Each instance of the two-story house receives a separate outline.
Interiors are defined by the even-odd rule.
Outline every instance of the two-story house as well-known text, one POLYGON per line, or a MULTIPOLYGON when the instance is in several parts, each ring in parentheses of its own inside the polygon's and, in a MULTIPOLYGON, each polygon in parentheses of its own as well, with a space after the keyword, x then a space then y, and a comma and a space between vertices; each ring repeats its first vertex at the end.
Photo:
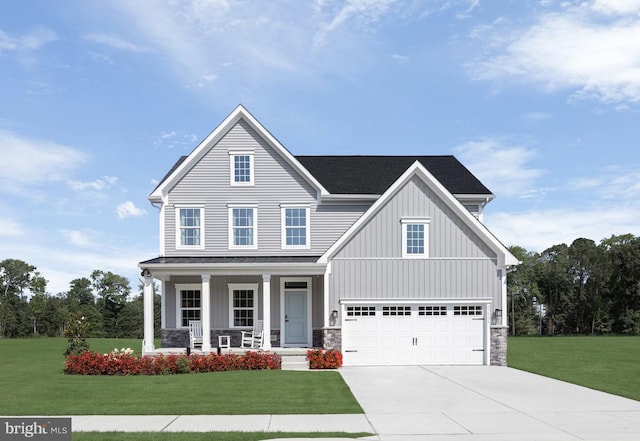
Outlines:
POLYGON ((279 347, 320 347, 341 349, 345 365, 412 364, 503 364, 506 357, 506 273, 519 262, 482 224, 482 210, 495 196, 453 156, 294 156, 243 107, 239 106, 187 156, 180 158, 148 198, 160 212, 160 256, 139 263, 144 279, 145 322, 143 352, 154 353, 153 280, 161 282, 162 347, 185 348, 188 344, 187 326, 190 319, 203 322, 203 352, 216 348, 218 335, 230 335, 234 346, 239 344, 240 333, 262 320, 265 336, 263 350, 279 347))

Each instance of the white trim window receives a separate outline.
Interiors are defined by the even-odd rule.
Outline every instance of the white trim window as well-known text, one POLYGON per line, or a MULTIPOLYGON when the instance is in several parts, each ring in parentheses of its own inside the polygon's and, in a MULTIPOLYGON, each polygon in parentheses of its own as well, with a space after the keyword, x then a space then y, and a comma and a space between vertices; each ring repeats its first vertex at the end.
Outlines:
POLYGON ((189 284, 187 285, 176 285, 177 311, 177 327, 188 327, 190 320, 201 320, 201 286, 196 284, 189 284))
POLYGON ((406 218, 401 220, 402 226, 402 258, 424 258, 428 257, 429 237, 429 218, 406 218))
POLYGON ((176 206, 176 248, 191 248, 204 249, 204 207, 200 206, 176 206))
POLYGON ((230 186, 254 186, 254 153, 250 151, 237 151, 235 152, 229 152, 230 158, 230 186))
POLYGON ((253 206, 238 205, 236 206, 229 206, 229 249, 257 249, 257 207, 253 206))
POLYGON ((229 324, 231 328, 250 328, 254 326, 255 320, 257 320, 258 284, 228 284, 229 292, 229 324))
POLYGON ((281 245, 283 249, 310 249, 310 210, 308 206, 281 205, 281 231, 282 243, 281 245))

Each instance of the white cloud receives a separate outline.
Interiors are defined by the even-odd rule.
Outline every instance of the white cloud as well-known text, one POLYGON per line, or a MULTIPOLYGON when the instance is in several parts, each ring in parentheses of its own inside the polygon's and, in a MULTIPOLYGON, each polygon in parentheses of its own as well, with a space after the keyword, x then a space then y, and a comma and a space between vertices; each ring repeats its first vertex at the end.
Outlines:
POLYGON ((194 134, 180 134, 173 130, 169 131, 162 131, 161 134, 151 140, 151 143, 157 146, 167 147, 165 148, 172 149, 178 147, 185 147, 191 149, 195 147, 195 143, 199 138, 194 134))
POLYGON ((122 38, 117 36, 105 34, 100 34, 92 33, 92 34, 83 35, 83 39, 87 41, 127 51, 134 52, 144 52, 147 50, 142 47, 129 42, 122 38))
POLYGON ((0 218, 0 236, 10 237, 15 236, 21 236, 25 234, 25 231, 21 224, 13 219, 9 218, 0 218))
POLYGON ((91 247, 96 245, 96 241, 99 235, 96 232, 88 230, 75 230, 63 229, 59 231, 65 239, 71 245, 82 248, 91 247))
POLYGON ((529 162, 536 157, 536 150, 527 147, 514 145, 506 145, 504 140, 491 138, 477 141, 470 141, 454 148, 454 152, 469 169, 491 190, 495 192, 499 191, 501 196, 527 198, 536 193, 535 186, 536 181, 544 174, 543 170, 529 166, 529 162))
POLYGON ((9 131, 0 130, 0 157, 2 157, 2 165, 0 169, 0 181, 14 184, 36 184, 44 182, 60 180, 69 172, 78 168, 86 162, 87 158, 85 154, 76 149, 46 140, 32 139, 24 137, 9 131))
POLYGON ((0 54, 3 50, 8 51, 34 51, 47 44, 57 40, 57 36, 55 32, 45 27, 39 27, 23 35, 13 36, 0 30, 0 54))
POLYGON ((80 191, 88 190, 99 191, 109 187, 117 182, 118 178, 113 176, 104 176, 103 178, 97 179, 93 181, 86 182, 78 181, 69 181, 68 184, 73 190, 80 191))
POLYGON ((522 119, 527 122, 533 122, 545 120, 551 118, 552 115, 550 113, 542 112, 530 112, 523 115, 522 119))
POLYGON ((392 54, 392 56, 391 56, 393 60, 401 64, 407 63, 409 61, 409 57, 407 56, 402 55, 398 54, 392 54))
POLYGON ((594 0, 592 6, 594 11, 601 12, 608 15, 619 15, 640 14, 640 0, 594 0))
POLYGON ((388 13, 391 8, 396 2, 393 0, 348 0, 345 2, 333 2, 322 0, 318 0, 315 4, 314 10, 321 20, 314 38, 314 47, 317 48, 326 44, 329 34, 339 28, 344 26, 357 27, 368 27, 379 21, 381 17, 388 13))
POLYGON ((121 247, 114 247, 111 242, 96 240, 92 247, 85 247, 84 250, 49 244, 45 238, 42 242, 25 242, 0 241, 0 255, 23 260, 28 263, 37 267, 38 271, 47 279, 47 293, 57 293, 67 291, 70 283, 74 278, 89 277, 93 270, 98 269, 122 275, 129 279, 133 294, 137 293, 137 288, 139 276, 138 262, 157 255, 157 251, 138 247, 132 244, 121 247))
POLYGON ((114 1, 109 4, 119 8, 119 14, 132 22, 131 32, 136 34, 126 39, 137 41, 154 53, 160 54, 164 63, 186 79, 185 84, 191 88, 209 88, 214 90, 227 78, 233 78, 235 101, 239 93, 249 94, 262 83, 269 81, 281 82, 283 73, 290 75, 290 81, 321 77, 327 73, 349 78, 354 70, 368 69, 367 60, 376 58, 370 46, 371 36, 384 26, 418 21, 433 13, 455 8, 470 12, 474 10, 478 0, 456 0, 423 2, 411 0, 317 0, 311 2, 269 1, 188 0, 169 2, 157 0, 142 2, 124 0, 114 1))
POLYGON ((601 170, 596 171, 593 176, 578 178, 574 179, 569 182, 569 188, 574 189, 579 191, 588 190, 594 199, 598 201, 630 201, 633 203, 640 200, 640 168, 632 166, 611 166, 601 170))
POLYGON ((120 219, 125 219, 131 217, 138 217, 147 214, 145 210, 135 206, 135 204, 131 201, 127 201, 122 203, 117 207, 115 211, 120 219))
POLYGON ((473 37, 482 40, 483 47, 488 47, 488 53, 468 66, 475 79, 502 81, 507 78, 517 82, 536 83, 550 91, 570 89, 574 98, 596 99, 609 103, 635 102, 640 100, 640 68, 638 64, 638 54, 640 50, 640 6, 637 0, 630 1, 600 0, 570 5, 553 12, 547 12, 537 17, 535 23, 525 29, 491 28, 491 32, 474 32, 473 37))
POLYGON ((512 213, 501 212, 497 213, 491 213, 489 208, 485 213, 484 220, 489 229, 507 246, 518 245, 530 250, 540 252, 554 245, 563 243, 570 244, 576 239, 582 237, 594 240, 596 243, 612 235, 631 234, 640 235, 640 225, 637 220, 638 206, 622 206, 617 205, 603 206, 588 210, 576 210, 572 208, 564 208, 545 210, 536 209, 524 212, 512 213))

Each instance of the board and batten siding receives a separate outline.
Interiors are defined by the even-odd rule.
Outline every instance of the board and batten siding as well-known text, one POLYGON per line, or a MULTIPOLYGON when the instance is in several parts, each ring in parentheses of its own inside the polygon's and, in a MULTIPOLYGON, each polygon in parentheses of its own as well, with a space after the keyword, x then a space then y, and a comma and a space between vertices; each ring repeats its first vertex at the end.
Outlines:
POLYGON ((315 188, 287 162, 242 119, 229 132, 202 157, 169 192, 168 202, 165 208, 165 256, 242 255, 287 255, 320 255, 340 237, 369 206, 354 206, 331 205, 318 207, 315 188), (281 246, 281 205, 293 203, 310 206, 310 249, 283 250, 281 246), (254 250, 229 250, 229 221, 228 206, 234 204, 254 204, 257 208, 258 248, 254 250), (205 249, 176 249, 176 205, 203 205, 205 212, 204 233, 205 249), (254 186, 230 186, 230 162, 229 153, 234 151, 252 151, 254 156, 254 186))
POLYGON ((500 303, 501 282, 498 276, 496 253, 473 232, 446 203, 435 194, 423 180, 414 176, 392 196, 364 226, 337 252, 332 260, 332 271, 330 279, 330 308, 337 308, 340 298, 361 299, 418 298, 430 299, 453 298, 494 298, 494 304, 500 303), (402 218, 421 218, 429 220, 428 233, 428 258, 402 258, 403 239, 401 222, 402 218))

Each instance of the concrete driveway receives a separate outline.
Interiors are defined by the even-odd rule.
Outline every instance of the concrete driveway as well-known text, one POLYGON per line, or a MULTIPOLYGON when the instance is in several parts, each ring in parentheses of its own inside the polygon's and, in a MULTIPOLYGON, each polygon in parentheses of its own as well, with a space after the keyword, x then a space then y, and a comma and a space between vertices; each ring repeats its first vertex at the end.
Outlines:
MULTIPOLYGON (((340 372, 364 410, 369 421, 381 440, 405 440, 508 441, 640 440, 640 402, 627 399, 506 367, 411 366, 407 367, 343 367, 340 372)), ((640 381, 636 377, 628 381, 640 381)))

